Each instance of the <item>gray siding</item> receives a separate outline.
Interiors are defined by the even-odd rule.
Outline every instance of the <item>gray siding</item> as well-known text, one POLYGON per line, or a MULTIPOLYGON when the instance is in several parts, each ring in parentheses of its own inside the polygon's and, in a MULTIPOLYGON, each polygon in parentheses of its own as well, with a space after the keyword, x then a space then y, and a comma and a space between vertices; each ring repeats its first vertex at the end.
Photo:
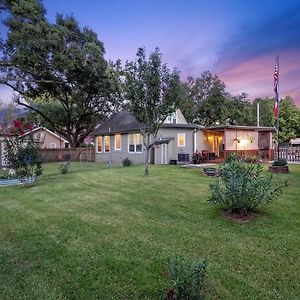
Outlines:
MULTIPOLYGON (((97 139, 95 139, 95 146, 96 151, 95 156, 95 161, 98 162, 107 162, 111 161, 113 163, 117 164, 121 164, 123 159, 127 157, 131 159, 135 164, 144 163, 144 152, 140 153, 129 153, 128 150, 128 134, 121 134, 121 150, 115 150, 115 135, 113 134, 114 135, 110 135, 110 152, 107 152, 97 153, 97 139)), ((103 137, 103 152, 104 150, 104 135, 103 137)))
MULTIPOLYGON (((167 146, 167 163, 171 160, 177 160, 178 158, 178 154, 180 153, 189 154, 190 160, 192 155, 194 151, 194 129, 192 128, 160 128, 157 137, 170 137, 174 139, 172 140, 171 140, 167 146), (178 133, 185 133, 185 147, 178 147, 178 133)), ((163 155, 162 152, 164 146, 162 145, 158 145, 160 146, 156 146, 155 151, 154 163, 157 164, 161 164, 163 155)))

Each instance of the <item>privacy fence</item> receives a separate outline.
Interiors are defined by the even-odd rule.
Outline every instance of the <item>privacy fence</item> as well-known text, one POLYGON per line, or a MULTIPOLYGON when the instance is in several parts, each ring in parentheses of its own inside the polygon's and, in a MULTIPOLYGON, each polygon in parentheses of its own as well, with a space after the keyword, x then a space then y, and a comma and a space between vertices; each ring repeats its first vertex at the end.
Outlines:
POLYGON ((54 149, 40 149, 39 151, 43 162, 50 162, 69 161, 85 161, 94 162, 95 160, 95 148, 93 147, 87 147, 85 148, 76 148, 54 149))

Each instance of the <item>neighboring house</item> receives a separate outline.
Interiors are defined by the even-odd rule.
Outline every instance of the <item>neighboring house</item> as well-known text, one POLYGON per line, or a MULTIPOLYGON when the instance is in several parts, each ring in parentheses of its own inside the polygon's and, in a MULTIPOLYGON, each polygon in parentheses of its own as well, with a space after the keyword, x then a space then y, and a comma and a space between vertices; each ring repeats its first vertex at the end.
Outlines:
POLYGON ((0 168, 5 165, 4 147, 4 140, 6 136, 7 135, 2 132, 0 132, 0 168))
POLYGON ((40 146, 43 150, 43 148, 50 149, 56 149, 69 148, 69 142, 64 138, 58 134, 53 132, 48 129, 44 127, 38 127, 24 134, 22 137, 27 137, 25 136, 33 135, 34 139, 39 140, 40 142, 40 146))
POLYGON ((300 146, 300 137, 296 138, 290 140, 290 145, 293 146, 300 146))
MULTIPOLYGON (((192 160, 192 154, 197 151, 204 151, 208 154, 210 161, 216 158, 225 159, 230 152, 236 152, 243 156, 258 155, 266 159, 272 159, 273 152, 272 135, 274 128, 270 127, 240 126, 215 126, 205 127, 195 124, 188 124, 180 110, 175 111, 177 112, 167 118, 158 131, 156 141, 154 146, 150 153, 150 163, 159 164, 168 164, 171 160, 182 161, 188 161, 192 160)), ((134 163, 143 163, 145 159, 144 147, 140 130, 140 124, 129 112, 123 111, 113 115, 108 119, 94 131, 95 141, 95 157, 96 161, 119 163, 126 157, 130 158, 134 163)))

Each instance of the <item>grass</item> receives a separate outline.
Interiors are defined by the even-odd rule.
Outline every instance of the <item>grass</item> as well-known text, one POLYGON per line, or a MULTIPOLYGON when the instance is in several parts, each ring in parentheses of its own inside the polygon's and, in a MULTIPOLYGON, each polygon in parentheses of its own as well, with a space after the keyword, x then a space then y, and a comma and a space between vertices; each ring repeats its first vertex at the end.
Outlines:
POLYGON ((289 179, 290 185, 279 199, 261 210, 261 216, 247 223, 239 223, 221 218, 219 209, 208 204, 209 183, 216 179, 203 176, 199 170, 185 170, 175 166, 151 166, 149 177, 143 177, 143 165, 124 168, 110 168, 105 165, 72 163, 68 175, 59 174, 57 164, 47 164, 44 174, 32 188, 18 187, 0 188, 0 299, 163 299, 170 284, 168 277, 169 259, 176 255, 192 260, 206 259, 208 263, 207 290, 207 299, 299 299, 300 291, 300 183, 300 166, 290 166, 291 174, 277 177, 289 179))

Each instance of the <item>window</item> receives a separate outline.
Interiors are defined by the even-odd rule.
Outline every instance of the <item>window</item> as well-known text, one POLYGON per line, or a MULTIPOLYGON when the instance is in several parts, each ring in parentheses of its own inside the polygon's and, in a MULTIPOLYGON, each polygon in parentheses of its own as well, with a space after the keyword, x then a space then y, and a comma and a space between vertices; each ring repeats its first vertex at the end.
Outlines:
POLYGON ((104 139, 104 148, 105 152, 110 152, 110 136, 105 136, 104 139))
POLYGON ((185 133, 178 133, 177 136, 178 147, 185 147, 185 133))
POLYGON ((56 149, 57 148, 56 143, 50 143, 50 148, 52 149, 56 149))
POLYGON ((102 136, 98 136, 97 139, 97 152, 100 153, 102 152, 102 136))
POLYGON ((115 137, 115 150, 121 150, 121 134, 117 134, 113 137, 115 137))
POLYGON ((128 137, 128 152, 132 152, 132 153, 136 152, 141 153, 142 151, 142 136, 139 132, 138 134, 129 134, 128 137))

